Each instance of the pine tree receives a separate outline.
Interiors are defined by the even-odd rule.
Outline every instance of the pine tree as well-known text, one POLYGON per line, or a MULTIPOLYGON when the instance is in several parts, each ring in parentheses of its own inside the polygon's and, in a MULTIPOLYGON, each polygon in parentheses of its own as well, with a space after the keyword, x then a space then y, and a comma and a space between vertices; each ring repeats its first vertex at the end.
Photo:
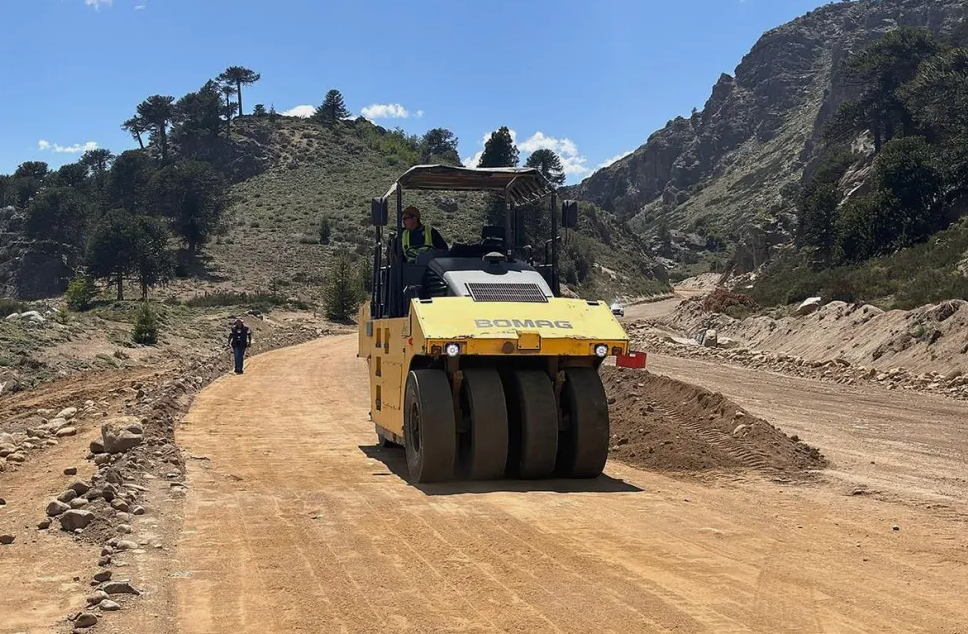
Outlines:
POLYGON ((477 167, 514 167, 518 165, 519 159, 519 152, 513 141, 508 127, 504 126, 493 132, 485 144, 484 151, 477 167))
POLYGON ((345 321, 354 313, 362 300, 362 291, 358 279, 353 273, 353 264, 348 256, 340 255, 332 265, 328 274, 324 292, 325 312, 328 319, 335 321, 345 321))
POLYGON ((335 89, 331 89, 327 93, 323 103, 316 110, 312 119, 323 124, 331 124, 342 119, 347 117, 351 114, 345 106, 341 93, 335 89))

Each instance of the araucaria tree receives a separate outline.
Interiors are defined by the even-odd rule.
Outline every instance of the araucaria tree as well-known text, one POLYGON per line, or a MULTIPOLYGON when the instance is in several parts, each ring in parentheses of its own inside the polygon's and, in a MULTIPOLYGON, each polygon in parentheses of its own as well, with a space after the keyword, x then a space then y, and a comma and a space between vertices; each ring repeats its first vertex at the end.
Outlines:
POLYGON ((339 90, 331 89, 327 93, 323 103, 316 110, 312 118, 319 123, 330 124, 347 117, 351 114, 345 106, 342 95, 339 90))
POLYGON ((239 66, 231 66, 221 73, 217 78, 221 82, 235 86, 238 96, 238 111, 239 115, 243 115, 242 92, 242 86, 253 84, 260 80, 261 75, 247 68, 239 66))

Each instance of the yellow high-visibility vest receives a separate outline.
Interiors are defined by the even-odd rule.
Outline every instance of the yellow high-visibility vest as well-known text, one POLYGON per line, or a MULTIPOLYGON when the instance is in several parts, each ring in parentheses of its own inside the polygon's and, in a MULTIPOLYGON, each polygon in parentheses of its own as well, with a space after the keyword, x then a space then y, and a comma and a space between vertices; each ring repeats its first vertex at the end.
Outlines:
POLYGON ((419 246, 410 246, 410 230, 404 230, 403 235, 403 251, 405 259, 410 262, 414 261, 420 253, 434 249, 432 238, 432 229, 429 225, 423 227, 424 239, 424 244, 419 246))

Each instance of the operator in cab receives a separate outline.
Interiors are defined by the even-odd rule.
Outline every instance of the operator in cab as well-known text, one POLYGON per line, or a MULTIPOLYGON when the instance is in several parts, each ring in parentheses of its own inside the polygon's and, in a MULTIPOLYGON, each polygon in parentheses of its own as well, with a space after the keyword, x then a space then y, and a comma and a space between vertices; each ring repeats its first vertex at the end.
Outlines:
POLYGON ((402 219, 404 229, 401 238, 401 243, 403 251, 404 261, 412 264, 421 253, 431 250, 448 250, 447 243, 435 227, 422 225, 421 214, 417 207, 410 205, 403 210, 402 219))

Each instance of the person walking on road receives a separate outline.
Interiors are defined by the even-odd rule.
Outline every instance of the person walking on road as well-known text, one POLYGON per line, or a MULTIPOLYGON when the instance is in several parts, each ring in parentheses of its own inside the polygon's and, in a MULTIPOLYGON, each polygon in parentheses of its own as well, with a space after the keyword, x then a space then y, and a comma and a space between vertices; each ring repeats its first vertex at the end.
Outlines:
POLYGON ((235 364, 235 374, 243 374, 243 362, 245 350, 251 346, 252 337, 250 329, 245 325, 241 319, 237 319, 229 335, 229 344, 233 351, 235 364))

